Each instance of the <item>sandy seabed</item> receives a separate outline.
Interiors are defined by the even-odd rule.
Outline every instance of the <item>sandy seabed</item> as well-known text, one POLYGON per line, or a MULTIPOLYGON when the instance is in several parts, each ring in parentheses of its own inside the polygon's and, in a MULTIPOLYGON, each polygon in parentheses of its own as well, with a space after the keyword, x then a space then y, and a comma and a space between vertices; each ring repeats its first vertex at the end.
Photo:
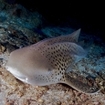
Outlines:
POLYGON ((102 92, 98 92, 92 95, 79 92, 71 88, 71 87, 64 84, 54 84, 47 86, 40 87, 38 86, 32 86, 24 83, 18 80, 11 74, 6 70, 4 69, 6 68, 1 67, 0 70, 0 105, 105 105, 105 96, 102 92))

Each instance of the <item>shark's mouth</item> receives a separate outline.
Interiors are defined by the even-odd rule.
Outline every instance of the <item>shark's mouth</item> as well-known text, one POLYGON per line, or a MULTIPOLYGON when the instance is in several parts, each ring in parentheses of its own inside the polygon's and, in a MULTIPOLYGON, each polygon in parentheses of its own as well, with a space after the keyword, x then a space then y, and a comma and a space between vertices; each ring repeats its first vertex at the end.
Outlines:
POLYGON ((6 69, 18 79, 24 82, 28 83, 28 78, 21 73, 16 69, 11 67, 6 66, 6 69))
POLYGON ((28 78, 27 77, 15 75, 13 74, 16 78, 26 83, 28 83, 28 78))

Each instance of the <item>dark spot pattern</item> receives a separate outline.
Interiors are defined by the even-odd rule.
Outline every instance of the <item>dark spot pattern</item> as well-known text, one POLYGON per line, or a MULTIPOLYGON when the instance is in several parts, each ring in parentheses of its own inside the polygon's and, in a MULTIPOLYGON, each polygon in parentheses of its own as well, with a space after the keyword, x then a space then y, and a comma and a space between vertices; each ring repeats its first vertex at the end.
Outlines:
POLYGON ((53 71, 51 74, 52 75, 48 75, 44 76, 45 77, 39 75, 38 78, 40 78, 41 81, 41 79, 45 79, 44 81, 50 82, 65 81, 65 72, 66 70, 74 61, 73 53, 76 52, 73 50, 76 50, 75 47, 73 47, 70 43, 70 42, 72 43, 73 42, 74 43, 78 41, 78 37, 80 32, 80 29, 71 34, 66 36, 65 34, 65 36, 61 36, 53 38, 46 39, 39 42, 35 44, 30 47, 30 51, 31 49, 33 50, 37 53, 42 54, 40 55, 44 56, 48 63, 48 65, 50 65, 53 71))
MULTIPOLYGON (((54 82, 59 81, 62 81, 60 80, 65 81, 65 73, 66 69, 73 63, 74 60, 72 55, 71 57, 71 51, 70 47, 71 47, 70 43, 61 43, 57 44, 53 44, 52 46, 49 46, 42 50, 40 50, 40 53, 44 56, 45 56, 49 63, 52 67, 54 71, 54 74, 49 77, 46 76, 46 79, 47 77, 50 83, 50 81, 54 82)), ((74 50, 73 48, 72 50, 74 50)))

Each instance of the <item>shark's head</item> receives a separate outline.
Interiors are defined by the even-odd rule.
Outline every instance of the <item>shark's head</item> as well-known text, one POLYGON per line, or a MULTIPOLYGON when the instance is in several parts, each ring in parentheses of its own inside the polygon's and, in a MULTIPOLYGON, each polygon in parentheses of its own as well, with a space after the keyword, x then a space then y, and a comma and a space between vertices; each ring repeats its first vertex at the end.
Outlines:
POLYGON ((45 57, 41 54, 36 52, 37 51, 32 48, 34 47, 29 46, 27 47, 26 47, 16 50, 12 52, 11 53, 9 57, 9 59, 6 65, 6 69, 18 79, 26 83, 36 85, 43 85, 44 81, 43 84, 40 80, 40 82, 38 82, 39 80, 37 79, 41 77, 39 76, 45 76, 46 78, 46 75, 50 75, 51 73, 51 71, 52 67, 48 63, 45 57))

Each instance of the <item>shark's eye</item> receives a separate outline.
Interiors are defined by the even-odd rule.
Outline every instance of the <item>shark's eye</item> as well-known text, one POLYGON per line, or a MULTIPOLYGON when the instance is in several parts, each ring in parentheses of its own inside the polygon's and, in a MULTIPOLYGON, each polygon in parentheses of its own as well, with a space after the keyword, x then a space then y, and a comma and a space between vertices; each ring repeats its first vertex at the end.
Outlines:
POLYGON ((48 71, 51 71, 50 67, 49 69, 48 67, 48 71))

